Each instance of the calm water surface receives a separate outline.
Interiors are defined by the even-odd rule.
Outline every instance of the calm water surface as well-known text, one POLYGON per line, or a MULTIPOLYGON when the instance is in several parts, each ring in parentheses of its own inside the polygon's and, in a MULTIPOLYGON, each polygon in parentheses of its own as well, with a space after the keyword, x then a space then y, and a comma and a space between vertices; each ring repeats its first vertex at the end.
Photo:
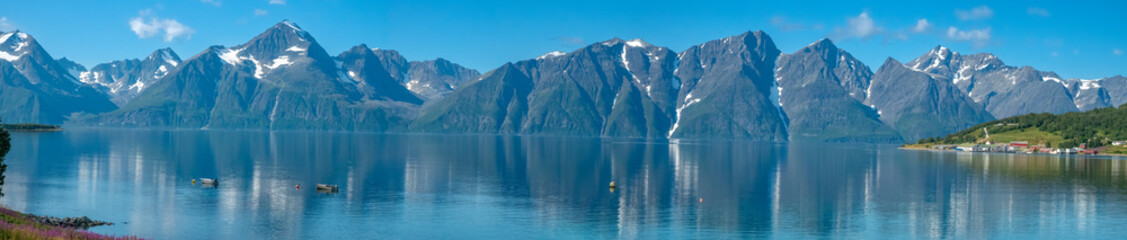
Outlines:
POLYGON ((582 138, 357 134, 331 133, 77 129, 53 133, 14 133, 1 204, 18 211, 55 216, 86 216, 119 224, 93 228, 94 232, 162 239, 212 239, 497 238, 516 239, 539 238, 816 238, 827 237, 900 239, 959 238, 1119 238, 1127 229, 1127 166, 1122 159, 907 151, 890 146, 811 144, 771 144, 736 141, 662 143, 582 138), (206 188, 190 183, 192 178, 219 178, 219 188, 206 188), (339 184, 338 194, 316 193, 314 183, 339 184), (619 187, 613 192, 606 186, 613 180, 619 187))

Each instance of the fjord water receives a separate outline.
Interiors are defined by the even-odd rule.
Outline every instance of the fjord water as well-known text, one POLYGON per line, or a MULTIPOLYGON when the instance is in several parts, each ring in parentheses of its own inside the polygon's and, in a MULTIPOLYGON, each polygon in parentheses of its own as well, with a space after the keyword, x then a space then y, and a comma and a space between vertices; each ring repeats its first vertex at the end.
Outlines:
POLYGON ((56 133, 14 133, 1 204, 15 210, 51 216, 86 216, 119 224, 90 229, 94 232, 162 239, 479 238, 748 238, 840 237, 849 238, 1080 238, 1114 236, 1127 227, 1127 166, 1122 159, 913 151, 899 150, 895 146, 803 143, 775 144, 738 141, 660 142, 588 138, 426 135, 233 131, 179 131, 99 129, 74 129, 56 133), (192 178, 219 178, 218 188, 206 188, 190 183, 192 178), (341 190, 335 194, 316 193, 314 183, 338 184, 341 190), (607 187, 612 180, 619 186, 613 191, 607 187))

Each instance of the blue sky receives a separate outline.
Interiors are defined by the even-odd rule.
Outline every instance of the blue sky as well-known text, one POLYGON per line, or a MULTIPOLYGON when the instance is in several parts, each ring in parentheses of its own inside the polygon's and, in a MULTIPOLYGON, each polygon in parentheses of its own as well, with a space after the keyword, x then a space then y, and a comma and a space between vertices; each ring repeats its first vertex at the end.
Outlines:
POLYGON ((547 0, 485 1, 202 0, 156 1, 63 1, 6 1, 0 9, 0 31, 22 30, 36 37, 54 57, 67 57, 88 66, 117 59, 142 58, 157 48, 171 47, 185 59, 212 45, 239 45, 283 19, 291 19, 310 32, 334 55, 362 42, 372 47, 398 50, 410 60, 424 60, 442 57, 484 72, 508 62, 532 58, 553 50, 571 51, 588 44, 616 37, 627 39, 639 38, 678 51, 706 41, 756 30, 765 30, 786 54, 826 36, 876 70, 888 56, 906 62, 941 44, 962 53, 993 52, 1009 65, 1026 65, 1057 72, 1064 77, 1095 78, 1127 73, 1127 26, 1121 14, 1127 10, 1127 3, 1116 1, 880 1, 857 3, 846 1, 560 1, 547 0))

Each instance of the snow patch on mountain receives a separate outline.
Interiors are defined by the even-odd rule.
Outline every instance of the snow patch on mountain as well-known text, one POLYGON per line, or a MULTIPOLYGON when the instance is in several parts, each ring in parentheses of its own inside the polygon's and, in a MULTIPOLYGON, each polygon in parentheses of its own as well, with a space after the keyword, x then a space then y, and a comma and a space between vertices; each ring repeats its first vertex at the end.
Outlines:
POLYGON ((84 72, 79 73, 79 80, 84 83, 90 84, 97 83, 101 76, 101 72, 93 72, 88 71, 84 72))
POLYGON ((567 54, 566 52, 558 51, 554 51, 543 54, 535 59, 537 60, 541 60, 549 58, 553 58, 563 56, 567 54))
POLYGON ((701 101, 701 98, 692 98, 692 94, 691 92, 686 95, 685 99, 685 103, 683 104, 675 110, 675 118, 674 123, 672 127, 668 132, 666 137, 671 138, 674 133, 679 127, 679 123, 681 119, 682 111, 686 108, 692 105, 701 101))
MULTIPOLYGON (((165 65, 161 65, 156 72, 154 72, 155 79, 156 78, 161 78, 167 75, 168 71, 167 67, 165 65)), ((140 82, 139 80, 138 82, 140 82)))
POLYGON ((953 79, 953 83, 957 83, 969 80, 971 79, 972 75, 968 74, 968 72, 971 68, 971 66, 964 64, 955 74, 954 78, 953 79))
POLYGON ((4 51, 0 51, 0 59, 2 59, 11 62, 18 60, 19 58, 23 56, 23 54, 15 55, 9 53, 4 51))
POLYGON ((298 46, 293 46, 288 48, 287 47, 286 51, 293 52, 306 52, 307 50, 307 48, 303 48, 298 46))
POLYGON ((1056 77, 1050 76, 1043 76, 1042 79, 1042 81, 1053 81, 1063 85, 1066 85, 1062 79, 1056 77))
POLYGON ((142 81, 136 81, 136 82, 128 88, 131 90, 135 88, 137 92, 141 92, 145 86, 145 83, 142 81))
POLYGON ((632 39, 634 40, 627 41, 626 44, 627 46, 634 47, 646 47, 651 45, 645 42, 641 39, 632 39))
POLYGON ((292 64, 294 63, 290 61, 289 56, 282 55, 284 56, 279 56, 278 58, 273 60, 271 65, 267 66, 267 68, 271 69, 275 69, 283 66, 292 64))
POLYGON ((225 49, 219 56, 220 58, 229 64, 234 65, 238 65, 240 64, 242 59, 238 56, 239 53, 245 49, 246 48, 241 48, 239 49, 225 49))
POLYGON ((1094 80, 1080 80, 1081 85, 1080 88, 1082 90, 1086 90, 1090 89, 1099 88, 1101 87, 1100 82, 1100 80, 1096 79, 1094 80))

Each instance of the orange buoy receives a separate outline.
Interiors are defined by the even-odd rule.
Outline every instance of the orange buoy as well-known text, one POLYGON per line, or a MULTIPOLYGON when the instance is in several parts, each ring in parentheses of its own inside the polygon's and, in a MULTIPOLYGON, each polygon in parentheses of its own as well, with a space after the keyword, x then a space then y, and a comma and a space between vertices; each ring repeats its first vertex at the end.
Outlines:
POLYGON ((296 189, 300 189, 300 185, 296 185, 295 189, 296 187, 296 189))
POLYGON ((703 198, 699 198, 701 199, 698 201, 703 202, 703 198))

